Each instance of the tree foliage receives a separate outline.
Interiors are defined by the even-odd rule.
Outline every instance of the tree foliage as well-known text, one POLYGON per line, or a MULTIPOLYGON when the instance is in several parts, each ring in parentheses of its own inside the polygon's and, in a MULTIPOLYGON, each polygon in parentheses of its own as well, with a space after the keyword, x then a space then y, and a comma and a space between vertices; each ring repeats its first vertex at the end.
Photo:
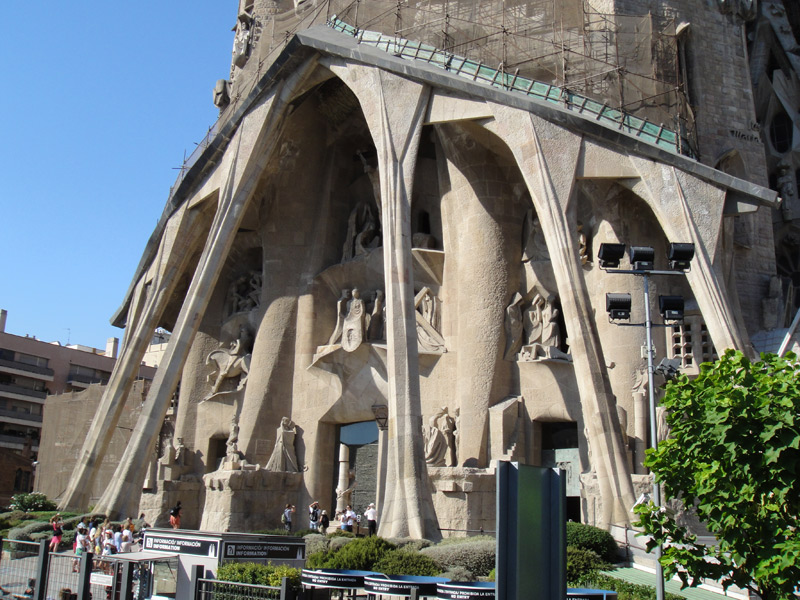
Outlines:
POLYGON ((648 451, 646 463, 663 487, 666 498, 679 499, 685 510, 694 510, 718 541, 706 546, 675 520, 675 515, 651 504, 638 506, 639 524, 651 538, 648 549, 658 544, 665 545, 661 562, 668 577, 677 573, 686 585, 698 585, 700 577, 720 580, 726 588, 732 584, 758 592, 764 600, 789 598, 800 580, 800 535, 797 529, 800 506, 800 481, 797 476, 800 447, 800 366, 796 356, 762 355, 762 362, 752 362, 740 352, 728 351, 715 363, 701 364, 699 377, 692 380, 683 375, 668 384, 663 402, 671 435, 654 451, 648 451))

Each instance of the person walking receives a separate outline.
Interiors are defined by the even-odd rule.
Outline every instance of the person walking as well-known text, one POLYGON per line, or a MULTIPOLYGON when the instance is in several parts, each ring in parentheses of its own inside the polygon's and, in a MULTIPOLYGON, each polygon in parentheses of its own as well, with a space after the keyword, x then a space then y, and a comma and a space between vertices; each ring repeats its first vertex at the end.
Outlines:
POLYGON ((284 526, 284 529, 288 532, 292 532, 292 516, 295 511, 295 506, 287 503, 282 515, 281 520, 284 526))
POLYGON ((330 525, 330 521, 326 511, 322 509, 321 513, 318 528, 318 530, 321 534, 326 535, 327 529, 330 525))
POLYGON ((50 552, 57 552, 59 546, 61 542, 63 533, 63 522, 60 514, 55 514, 50 520, 53 531, 53 536, 50 541, 49 546, 50 552))
POLYGON ((374 503, 370 503, 367 509, 364 514, 367 520, 368 528, 368 536, 372 536, 376 535, 377 531, 377 512, 374 503))

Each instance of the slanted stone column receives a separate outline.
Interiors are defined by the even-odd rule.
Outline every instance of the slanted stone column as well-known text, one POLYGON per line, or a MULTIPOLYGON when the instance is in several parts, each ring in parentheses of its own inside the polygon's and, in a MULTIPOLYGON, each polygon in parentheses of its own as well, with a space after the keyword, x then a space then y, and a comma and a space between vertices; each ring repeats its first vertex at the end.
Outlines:
POLYGON ((198 211, 181 208, 168 222, 156 257, 149 271, 142 275, 135 288, 128 313, 126 333, 122 350, 86 437, 68 485, 60 501, 59 507, 63 510, 70 508, 82 510, 88 506, 87 491, 91 489, 95 477, 118 423, 133 382, 138 374, 142 359, 152 339, 154 331, 158 324, 179 280, 179 276, 185 269, 198 239, 197 235, 202 229, 198 211), (150 276, 152 281, 145 283, 150 276))
POLYGON ((433 505, 421 437, 422 419, 421 415, 410 218, 411 191, 421 128, 429 96, 429 88, 372 67, 329 60, 328 67, 351 88, 359 101, 377 150, 380 180, 386 301, 387 364, 389 417, 386 490, 379 518, 379 533, 385 537, 408 537, 437 539, 441 537, 433 505))
POLYGON ((551 259, 569 339, 584 419, 587 428, 603 504, 600 526, 629 524, 631 517, 630 509, 635 500, 615 399, 610 387, 598 333, 593 324, 595 316, 583 275, 576 234, 577 224, 567 219, 567 210, 572 194, 581 148, 580 136, 529 113, 505 106, 493 105, 495 120, 485 126, 498 135, 512 151, 528 188, 543 231, 551 259))
POLYGON ((641 181, 630 188, 651 206, 670 242, 691 242, 695 244, 696 253, 686 276, 702 314, 704 321, 715 346, 720 353, 729 348, 746 351, 749 346, 744 337, 746 333, 740 331, 725 289, 714 267, 714 255, 721 233, 725 194, 724 190, 678 171, 673 167, 631 156, 631 162, 640 174, 641 181))

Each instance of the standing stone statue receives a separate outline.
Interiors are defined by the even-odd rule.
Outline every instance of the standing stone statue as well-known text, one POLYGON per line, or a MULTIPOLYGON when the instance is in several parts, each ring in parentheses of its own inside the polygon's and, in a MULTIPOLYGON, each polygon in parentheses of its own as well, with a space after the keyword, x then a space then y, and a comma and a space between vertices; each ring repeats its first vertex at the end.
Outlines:
POLYGON ((294 446, 296 434, 296 425, 287 417, 283 417, 280 425, 277 429, 275 446, 272 454, 265 467, 266 471, 281 472, 299 472, 295 450, 294 446))
POLYGON ((362 200, 355 207, 351 212, 348 219, 348 224, 342 256, 342 263, 349 261, 356 256, 380 245, 380 237, 378 233, 378 225, 372 209, 368 203, 362 200))
POLYGON ((379 341, 384 339, 384 322, 385 318, 384 309, 384 292, 378 289, 375 293, 375 298, 367 332, 367 341, 379 341))
POLYGON ((542 314, 543 323, 542 338, 542 345, 546 348, 559 348, 560 344, 560 328, 557 321, 560 311, 554 306, 555 298, 551 296, 546 302, 542 314))
POLYGON ((431 466, 445 466, 452 467, 457 465, 457 444, 456 437, 458 412, 456 412, 456 419, 450 416, 447 407, 443 407, 430 418, 427 426, 423 426, 423 434, 426 463, 431 466))
POLYGON ((523 318, 523 327, 525 335, 525 341, 526 345, 531 345, 541 343, 543 326, 542 319, 544 300, 540 294, 537 294, 529 307, 525 312, 523 318))
POLYGON ((328 342, 328 345, 332 345, 337 343, 341 340, 344 322, 347 315, 348 305, 352 296, 350 289, 344 289, 340 298, 337 303, 337 320, 335 328, 328 342))
POLYGON ((233 66, 241 68, 246 64, 249 54, 249 48, 251 36, 251 26, 252 20, 249 14, 243 12, 239 14, 236 29, 232 54, 233 54, 232 60, 233 66))
POLYGON ((458 462, 457 460, 456 441, 455 437, 456 429, 455 419, 449 415, 447 407, 443 407, 443 411, 440 428, 446 440, 447 446, 446 459, 445 457, 446 466, 451 467, 457 466, 458 462))
POLYGON ((364 339, 366 320, 366 314, 365 305, 358 289, 354 288, 352 291, 352 298, 348 304, 348 311, 343 323, 342 340, 342 348, 348 352, 353 352, 360 346, 364 339))

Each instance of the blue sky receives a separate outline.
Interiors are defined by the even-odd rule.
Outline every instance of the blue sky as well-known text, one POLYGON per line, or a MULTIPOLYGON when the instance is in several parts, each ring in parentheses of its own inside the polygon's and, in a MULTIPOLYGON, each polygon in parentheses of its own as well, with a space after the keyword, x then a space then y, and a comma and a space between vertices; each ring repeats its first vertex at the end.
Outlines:
POLYGON ((238 0, 141 0, 111 4, 94 0, 26 2, 0 1, 0 73, 3 83, 0 102, 3 141, 0 145, 0 307, 9 310, 6 332, 42 339, 104 348, 106 337, 121 337, 123 332, 109 324, 109 319, 121 303, 145 245, 161 213, 185 153, 189 155, 219 114, 211 99, 215 80, 228 77, 238 0))

